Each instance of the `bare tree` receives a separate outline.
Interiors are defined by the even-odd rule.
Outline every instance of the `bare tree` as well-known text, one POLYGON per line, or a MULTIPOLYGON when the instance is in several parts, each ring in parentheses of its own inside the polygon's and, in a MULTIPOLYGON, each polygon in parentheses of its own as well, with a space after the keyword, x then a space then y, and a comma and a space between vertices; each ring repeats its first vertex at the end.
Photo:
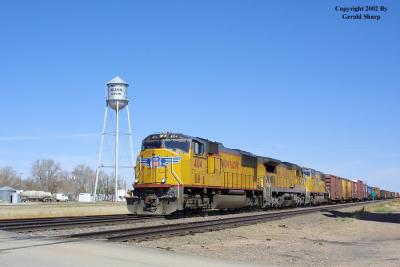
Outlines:
POLYGON ((73 177, 76 196, 80 193, 89 192, 93 192, 95 179, 96 174, 95 171, 88 166, 82 164, 77 166, 76 166, 72 172, 71 175, 73 177))
MULTIPOLYGON (((95 170, 86 165, 82 164, 78 165, 70 172, 62 170, 60 164, 51 159, 36 160, 32 165, 31 176, 23 180, 22 180, 20 175, 11 167, 7 166, 0 169, 0 186, 7 185, 18 189, 29 190, 39 190, 48 191, 54 193, 61 193, 68 194, 73 200, 81 193, 93 193, 96 174, 95 170)), ((114 174, 108 174, 104 172, 100 172, 99 175, 97 194, 101 194, 103 199, 111 199, 115 191, 114 174)), ((123 188, 123 178, 119 178, 119 188, 123 188)))
POLYGON ((40 186, 37 181, 33 178, 31 177, 25 178, 27 179, 22 180, 22 189, 25 190, 41 190, 40 186))
POLYGON ((0 186, 8 186, 15 187, 17 188, 21 186, 21 178, 14 169, 10 166, 6 166, 0 169, 0 186))
POLYGON ((51 192, 57 192, 60 180, 62 174, 60 164, 55 162, 54 160, 48 159, 44 159, 42 160, 38 160, 33 163, 32 170, 32 175, 36 180, 43 190, 51 192))
POLYGON ((114 188, 113 185, 113 181, 110 175, 101 171, 99 174, 98 187, 98 194, 103 194, 107 196, 111 194, 112 194, 114 188))

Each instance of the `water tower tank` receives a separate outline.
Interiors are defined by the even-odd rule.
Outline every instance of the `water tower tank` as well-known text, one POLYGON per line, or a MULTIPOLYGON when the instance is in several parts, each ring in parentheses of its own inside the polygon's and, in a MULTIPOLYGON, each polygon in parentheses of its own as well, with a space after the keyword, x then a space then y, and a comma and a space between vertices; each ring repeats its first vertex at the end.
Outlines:
POLYGON ((123 109, 128 103, 128 99, 127 92, 129 84, 127 83, 122 79, 118 76, 117 76, 110 80, 107 84, 107 103, 112 109, 117 110, 117 105, 119 110, 123 109))

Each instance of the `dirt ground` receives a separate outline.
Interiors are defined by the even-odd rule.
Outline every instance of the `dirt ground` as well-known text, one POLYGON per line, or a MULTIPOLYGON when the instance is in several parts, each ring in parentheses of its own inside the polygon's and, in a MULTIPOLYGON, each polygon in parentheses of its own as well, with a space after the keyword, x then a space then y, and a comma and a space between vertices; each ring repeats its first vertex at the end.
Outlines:
POLYGON ((267 265, 290 266, 400 266, 400 200, 389 204, 363 208, 349 208, 336 211, 315 213, 254 225, 225 230, 178 237, 167 238, 131 244, 137 246, 149 247, 183 254, 187 254, 267 265))
POLYGON ((128 212, 125 202, 117 203, 108 202, 90 203, 68 202, 70 203, 27 203, 15 205, 0 205, 0 219, 38 218, 51 217, 76 216, 105 215, 112 214, 127 214, 128 212))

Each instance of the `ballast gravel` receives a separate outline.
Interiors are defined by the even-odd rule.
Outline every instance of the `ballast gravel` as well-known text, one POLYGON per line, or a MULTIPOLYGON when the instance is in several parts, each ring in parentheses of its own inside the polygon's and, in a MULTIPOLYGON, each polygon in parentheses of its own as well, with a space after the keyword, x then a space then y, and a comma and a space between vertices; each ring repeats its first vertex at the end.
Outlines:
POLYGON ((384 222, 378 221, 375 217, 362 216, 358 218, 351 213, 362 208, 353 208, 340 209, 336 212, 321 212, 293 217, 269 222, 218 231, 208 232, 185 236, 172 237, 137 243, 131 241, 130 245, 154 248, 182 254, 187 254, 245 262, 277 266, 400 266, 400 221, 396 223, 391 218, 384 222))

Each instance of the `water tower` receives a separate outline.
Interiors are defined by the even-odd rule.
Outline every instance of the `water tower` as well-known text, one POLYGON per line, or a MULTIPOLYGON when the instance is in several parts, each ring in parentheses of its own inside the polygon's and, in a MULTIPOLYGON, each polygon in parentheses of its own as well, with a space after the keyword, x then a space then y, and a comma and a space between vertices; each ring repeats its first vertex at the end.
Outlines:
POLYGON ((128 88, 129 84, 119 77, 117 75, 105 85, 107 85, 106 102, 105 113, 101 138, 99 157, 96 173, 96 177, 94 193, 94 199, 97 200, 97 187, 99 175, 102 168, 114 168, 115 180, 115 194, 114 201, 117 201, 118 193, 118 181, 119 167, 130 168, 133 170, 134 162, 132 144, 132 137, 130 121, 130 115, 128 103, 128 88), (131 166, 120 166, 119 161, 119 138, 121 134, 129 136, 130 147, 131 161, 131 166), (116 136, 115 137, 114 165, 106 166, 102 163, 103 146, 106 135, 116 136), (119 129, 120 128, 119 115, 124 110, 126 110, 128 130, 128 132, 121 133, 119 129), (115 115, 115 121, 116 119, 115 128, 110 132, 106 132, 107 125, 109 120, 108 115, 109 112, 115 115))

